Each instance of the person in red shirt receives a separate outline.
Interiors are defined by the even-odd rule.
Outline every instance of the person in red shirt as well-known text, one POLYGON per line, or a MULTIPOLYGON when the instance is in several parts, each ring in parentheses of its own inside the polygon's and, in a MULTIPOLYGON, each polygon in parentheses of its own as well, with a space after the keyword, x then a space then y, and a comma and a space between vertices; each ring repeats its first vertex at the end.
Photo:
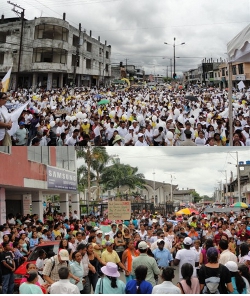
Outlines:
POLYGON ((250 239, 250 230, 249 232, 246 228, 246 224, 245 223, 241 223, 241 225, 240 229, 237 234, 238 237, 240 241, 245 242, 246 242, 249 237, 250 239))
POLYGON ((228 235, 227 234, 223 232, 222 226, 219 226, 218 228, 218 232, 214 237, 214 243, 217 245, 219 245, 219 243, 222 238, 222 237, 226 237, 226 239, 228 239, 228 235))

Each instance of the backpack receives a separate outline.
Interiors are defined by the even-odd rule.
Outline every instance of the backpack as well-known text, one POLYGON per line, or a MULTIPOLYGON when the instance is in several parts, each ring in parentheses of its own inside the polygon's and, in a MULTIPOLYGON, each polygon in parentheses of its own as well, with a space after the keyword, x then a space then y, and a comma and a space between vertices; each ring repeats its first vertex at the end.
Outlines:
POLYGON ((222 272, 222 266, 223 265, 219 264, 219 270, 216 276, 211 277, 207 277, 206 268, 207 268, 204 264, 205 270, 205 285, 202 291, 202 294, 220 294, 218 287, 219 287, 220 283, 220 276, 222 272))

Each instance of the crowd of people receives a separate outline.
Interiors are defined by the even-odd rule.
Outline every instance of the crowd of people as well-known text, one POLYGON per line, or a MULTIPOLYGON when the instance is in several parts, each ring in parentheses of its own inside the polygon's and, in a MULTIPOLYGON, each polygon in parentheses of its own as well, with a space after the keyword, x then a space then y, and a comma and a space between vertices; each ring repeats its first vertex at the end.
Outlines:
POLYGON ((119 221, 111 221, 105 216, 86 215, 79 218, 76 210, 67 217, 65 213, 45 213, 42 218, 35 214, 26 216, 10 214, 5 224, 0 226, 0 250, 2 294, 13 294, 15 287, 22 294, 88 294, 92 293, 99 294, 199 294, 203 293, 240 294, 250 294, 250 215, 247 209, 237 214, 233 212, 221 214, 214 213, 185 216, 177 218, 173 212, 164 216, 160 214, 154 215, 149 211, 136 212, 132 214, 131 220, 119 221), (15 273, 23 265, 26 270, 23 274, 15 273), (101 229, 106 229, 110 225, 110 231, 104 233, 101 229), (179 266, 179 273, 175 270, 174 266, 179 266), (179 277, 177 282, 173 283, 175 276, 179 277), (16 278, 20 280, 17 285, 16 278))
POLYGON ((185 90, 177 84, 173 86, 169 85, 153 88, 130 88, 121 90, 89 88, 66 88, 49 91, 37 89, 35 93, 33 91, 24 89, 17 92, 0 93, 0 145, 3 145, 4 137, 13 124, 10 113, 23 104, 29 102, 18 118, 15 130, 11 132, 11 145, 22 146, 32 145, 37 146, 63 146, 86 145, 90 143, 97 146, 210 146, 222 146, 229 145, 229 134, 233 133, 233 146, 250 146, 249 130, 250 126, 250 92, 243 90, 241 92, 233 91, 233 130, 229 131, 229 119, 228 96, 227 90, 221 90, 214 88, 191 87, 185 90))

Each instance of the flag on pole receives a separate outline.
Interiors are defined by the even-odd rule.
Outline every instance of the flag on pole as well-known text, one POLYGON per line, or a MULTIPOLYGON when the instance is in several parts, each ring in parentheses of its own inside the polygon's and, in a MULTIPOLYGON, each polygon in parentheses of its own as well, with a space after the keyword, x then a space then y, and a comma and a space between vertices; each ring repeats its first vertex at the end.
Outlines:
POLYGON ((7 92, 9 85, 11 73, 12 67, 8 70, 8 71, 7 73, 2 80, 2 84, 3 88, 2 87, 2 92, 7 92))

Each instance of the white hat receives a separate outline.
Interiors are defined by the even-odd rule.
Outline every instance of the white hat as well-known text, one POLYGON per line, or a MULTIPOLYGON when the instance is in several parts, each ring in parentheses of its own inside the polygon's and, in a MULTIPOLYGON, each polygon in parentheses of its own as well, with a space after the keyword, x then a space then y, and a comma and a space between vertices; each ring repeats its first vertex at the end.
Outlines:
POLYGON ((87 119, 83 119, 84 124, 85 123, 89 121, 87 119))
POLYGON ((95 231, 99 230, 99 229, 97 226, 92 229, 95 231))
POLYGON ((110 235, 108 232, 103 235, 105 236, 110 235))
POLYGON ((157 239, 157 244, 163 242, 165 243, 164 239, 160 238, 162 239, 157 239))
POLYGON ((134 130, 134 128, 135 127, 131 126, 130 125, 129 130, 134 130))
POLYGON ((238 270, 238 266, 236 262, 232 261, 228 261, 228 263, 227 261, 225 265, 229 270, 229 271, 233 272, 237 272, 238 270))
POLYGON ((139 139, 141 137, 144 136, 143 133, 139 133, 138 136, 139 139))
POLYGON ((116 264, 112 262, 108 262, 106 265, 101 268, 102 273, 108 276, 115 277, 115 278, 120 277, 120 273, 118 272, 118 268, 116 264))
POLYGON ((144 250, 148 248, 148 246, 146 242, 145 241, 141 241, 138 245, 138 249, 140 249, 144 250))
POLYGON ((96 235, 104 233, 100 230, 97 230, 96 233, 96 235))
POLYGON ((63 249, 61 249, 58 254, 60 256, 61 260, 65 261, 69 261, 69 254, 67 250, 63 249))
POLYGON ((183 242, 185 245, 192 245, 193 242, 191 238, 190 237, 186 237, 183 242))

